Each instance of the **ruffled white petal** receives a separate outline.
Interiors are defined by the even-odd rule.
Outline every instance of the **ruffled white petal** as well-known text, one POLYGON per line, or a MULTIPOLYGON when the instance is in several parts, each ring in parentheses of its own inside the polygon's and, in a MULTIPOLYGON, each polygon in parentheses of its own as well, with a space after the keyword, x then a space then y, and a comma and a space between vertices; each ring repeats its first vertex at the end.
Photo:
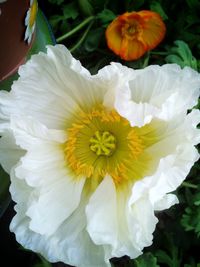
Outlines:
POLYGON ((128 227, 131 241, 136 244, 137 244, 138 250, 142 251, 143 248, 152 244, 153 237, 153 233, 155 229, 156 225, 158 221, 154 214, 154 209, 150 202, 149 201, 148 197, 144 195, 134 203, 131 203, 131 201, 129 201, 128 206, 129 208, 127 217, 128 219, 128 227))
POLYGON ((29 228, 35 232, 39 233, 42 235, 49 235, 53 234, 63 221, 71 215, 74 210, 79 206, 80 198, 84 183, 84 178, 80 181, 75 181, 66 176, 60 177, 58 172, 57 182, 51 184, 47 187, 35 190, 36 195, 31 202, 27 211, 26 215, 31 218, 29 228), (49 205, 51 206, 49 209, 49 205))
POLYGON ((95 244, 111 244, 116 243, 117 239, 117 203, 116 190, 115 185, 111 177, 106 176, 91 197, 86 208, 87 222, 88 220, 87 226, 87 230, 95 244))
POLYGON ((116 90, 115 101, 115 107, 120 114, 129 120, 132 126, 138 126, 140 127, 150 122, 154 118, 158 118, 167 121, 179 114, 186 114, 188 108, 192 108, 197 102, 200 86, 200 79, 199 74, 190 68, 185 67, 183 70, 178 65, 172 64, 171 65, 155 66, 150 66, 142 70, 136 70, 133 78, 129 80, 129 85, 120 90, 116 90))
POLYGON ((62 224, 53 235, 40 235, 39 233, 35 232, 30 229, 30 218, 26 216, 26 212, 32 190, 24 181, 17 178, 13 172, 11 175, 12 182, 10 191, 14 197, 14 200, 19 203, 14 207, 17 212, 11 223, 10 229, 15 233, 17 241, 25 247, 39 253, 52 262, 63 261, 63 262, 75 266, 86 267, 110 267, 110 263, 104 261, 104 251, 102 246, 97 246, 93 243, 85 229, 86 226, 85 207, 88 198, 83 197, 77 210, 66 220, 62 224), (22 190, 24 191, 20 194, 18 193, 22 190))
POLYGON ((26 155, 20 159, 21 163, 16 167, 15 172, 18 179, 25 179, 28 184, 35 188, 29 199, 29 206, 26 212, 27 216, 31 218, 30 223, 30 229, 41 234, 50 235, 58 228, 65 219, 69 217, 79 204, 82 191, 85 179, 76 180, 76 178, 71 177, 67 170, 63 149, 59 146, 66 140, 66 135, 62 131, 54 130, 49 130, 44 126, 28 118, 24 118, 24 120, 15 118, 14 120, 11 120, 11 128, 14 132, 17 144, 27 150, 26 155), (48 208, 50 204, 52 208, 48 208))
POLYGON ((99 73, 93 77, 93 80, 102 87, 105 93, 104 95, 103 102, 104 106, 105 106, 109 109, 114 109, 115 107, 115 103, 116 93, 117 91, 121 91, 125 88, 124 87, 128 86, 128 81, 134 78, 135 74, 134 70, 122 65, 119 63, 113 63, 112 61, 111 65, 106 66, 97 72, 99 73))
POLYGON ((195 161, 197 161, 199 157, 197 150, 189 144, 184 144, 181 146, 177 146, 175 153, 171 155, 164 157, 166 158, 161 159, 158 167, 154 175, 146 177, 142 180, 135 183, 132 190, 132 194, 130 200, 129 199, 131 205, 147 194, 152 205, 159 206, 159 201, 163 202, 163 198, 167 193, 172 192, 180 185, 187 175, 195 161))
POLYGON ((54 128, 59 128, 63 129, 66 127, 67 119, 72 117, 74 113, 79 114, 82 108, 86 108, 87 107, 102 101, 105 88, 103 88, 96 83, 92 82, 92 77, 87 70, 82 67, 79 61, 75 60, 64 46, 58 44, 56 47, 50 46, 47 47, 47 54, 42 53, 32 56, 31 60, 19 68, 20 79, 13 84, 11 94, 15 98, 15 103, 11 102, 16 108, 17 113, 30 115, 49 127, 54 128))
POLYGON ((11 169, 16 165, 22 156, 24 156, 25 152, 18 146, 16 145, 14 137, 12 133, 13 132, 7 131, 0 140, 0 152, 1 150, 0 157, 0 161, 2 166, 7 173, 10 173, 11 169))

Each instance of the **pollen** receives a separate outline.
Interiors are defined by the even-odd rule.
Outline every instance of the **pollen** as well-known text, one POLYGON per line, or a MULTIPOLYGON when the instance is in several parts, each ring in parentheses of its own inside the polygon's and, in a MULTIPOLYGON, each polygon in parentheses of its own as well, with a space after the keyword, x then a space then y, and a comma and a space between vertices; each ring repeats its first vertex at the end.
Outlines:
POLYGON ((134 162, 137 167, 137 162, 142 154, 144 149, 143 141, 137 133, 137 127, 131 127, 128 121, 122 117, 114 110, 108 110, 101 105, 93 107, 89 112, 84 112, 78 116, 74 116, 75 120, 72 120, 71 125, 68 129, 68 139, 64 147, 66 162, 71 172, 73 172, 75 177, 86 177, 96 184, 103 179, 106 174, 111 176, 117 185, 134 178, 135 177, 133 168, 134 162))

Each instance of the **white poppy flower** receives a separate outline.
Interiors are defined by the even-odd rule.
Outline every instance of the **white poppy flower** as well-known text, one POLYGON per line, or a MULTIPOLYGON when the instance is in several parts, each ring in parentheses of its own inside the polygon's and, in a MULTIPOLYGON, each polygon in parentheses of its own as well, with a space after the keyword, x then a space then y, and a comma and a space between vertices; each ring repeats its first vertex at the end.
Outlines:
POLYGON ((29 45, 32 39, 32 36, 34 32, 35 28, 37 12, 38 8, 38 5, 37 0, 30 0, 30 7, 27 12, 25 19, 25 24, 26 28, 24 40, 26 41, 26 39, 29 45))
POLYGON ((100 70, 97 75, 92 75, 75 60, 64 46, 57 45, 53 47, 48 45, 47 54, 41 53, 35 55, 19 69, 20 78, 14 82, 11 92, 0 92, 0 130, 2 137, 0 141, 0 162, 11 178, 10 192, 13 200, 17 203, 15 207, 16 213, 9 228, 15 233, 17 241, 25 247, 41 254, 51 262, 61 261, 73 265, 83 267, 99 267, 110 266, 109 258, 127 255, 134 258, 142 253, 143 248, 152 244, 152 234, 158 221, 154 212, 166 209, 178 202, 177 197, 172 193, 182 182, 199 156, 195 146, 199 141, 199 133, 196 126, 200 118, 200 113, 197 109, 187 113, 197 102, 200 84, 200 75, 189 67, 182 69, 176 65, 150 66, 142 70, 134 70, 115 63, 100 70))

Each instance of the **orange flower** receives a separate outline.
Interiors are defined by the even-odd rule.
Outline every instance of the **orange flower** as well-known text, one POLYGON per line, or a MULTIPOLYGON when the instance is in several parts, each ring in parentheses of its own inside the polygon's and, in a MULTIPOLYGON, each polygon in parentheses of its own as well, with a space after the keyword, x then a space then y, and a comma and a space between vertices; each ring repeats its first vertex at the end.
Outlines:
POLYGON ((127 12, 119 16, 107 27, 106 32, 106 37, 108 46, 115 54, 119 55, 122 59, 127 60, 135 60, 139 58, 143 55, 148 51, 156 47, 163 39, 165 35, 166 29, 165 25, 161 17, 157 13, 150 11, 143 10, 145 11, 133 12, 127 12))

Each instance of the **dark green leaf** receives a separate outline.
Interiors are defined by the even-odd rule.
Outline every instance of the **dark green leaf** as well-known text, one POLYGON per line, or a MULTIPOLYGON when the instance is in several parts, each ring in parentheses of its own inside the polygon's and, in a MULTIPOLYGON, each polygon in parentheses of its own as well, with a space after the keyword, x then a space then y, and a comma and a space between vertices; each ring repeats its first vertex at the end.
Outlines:
POLYGON ((7 208, 10 202, 10 197, 9 190, 10 180, 8 174, 3 170, 1 166, 0 167, 0 217, 1 217, 7 208))
POLYGON ((85 42, 84 46, 86 50, 86 51, 90 52, 96 50, 98 47, 100 41, 104 33, 104 30, 101 28, 100 28, 90 31, 85 42))
POLYGON ((197 61, 193 56, 188 44, 183 41, 178 40, 174 42, 175 46, 169 49, 169 54, 166 58, 166 62, 170 63, 174 63, 178 64, 182 67, 189 66, 194 69, 197 70, 197 61))
POLYGON ((91 3, 93 1, 87 0, 78 0, 78 3, 81 11, 83 15, 88 16, 90 16, 94 14, 94 9, 91 3))
POLYGON ((78 12, 77 6, 76 6, 75 2, 73 2, 68 4, 67 4, 63 6, 63 15, 64 15, 63 19, 66 19, 64 20, 71 18, 74 20, 75 19, 76 19, 79 13, 78 12))
POLYGON ((159 267, 158 263, 157 265, 157 260, 155 256, 154 257, 152 253, 146 253, 142 255, 135 260, 133 262, 133 266, 136 267, 159 267))
POLYGON ((160 14, 160 15, 163 19, 164 20, 168 19, 168 17, 164 10, 163 9, 161 5, 158 1, 152 1, 150 5, 150 9, 155 12, 159 14, 160 14))
POLYGON ((196 10, 200 9, 200 4, 199 0, 186 0, 188 7, 192 9, 192 10, 196 10))
POLYGON ((139 10, 142 6, 144 4, 145 0, 136 1, 130 0, 126 0, 125 3, 125 5, 126 11, 130 11, 128 12, 139 10))
POLYGON ((97 17, 101 22, 105 27, 108 23, 109 23, 116 18, 116 16, 112 11, 108 9, 105 9, 97 15, 97 17))
POLYGON ((49 2, 53 4, 60 5, 65 1, 63 0, 48 0, 49 2))

